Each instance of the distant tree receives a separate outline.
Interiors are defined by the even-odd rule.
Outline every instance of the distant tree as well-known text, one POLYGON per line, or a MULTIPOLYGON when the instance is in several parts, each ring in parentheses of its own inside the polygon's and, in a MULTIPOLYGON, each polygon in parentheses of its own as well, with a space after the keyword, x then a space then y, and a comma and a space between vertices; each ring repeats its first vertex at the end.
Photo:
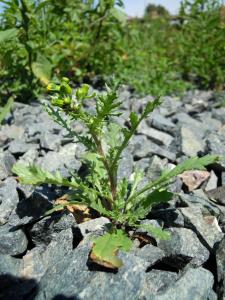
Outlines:
POLYGON ((144 16, 147 18, 153 18, 164 17, 168 17, 170 15, 167 9, 163 6, 162 5, 148 4, 146 8, 145 7, 145 12, 144 16))

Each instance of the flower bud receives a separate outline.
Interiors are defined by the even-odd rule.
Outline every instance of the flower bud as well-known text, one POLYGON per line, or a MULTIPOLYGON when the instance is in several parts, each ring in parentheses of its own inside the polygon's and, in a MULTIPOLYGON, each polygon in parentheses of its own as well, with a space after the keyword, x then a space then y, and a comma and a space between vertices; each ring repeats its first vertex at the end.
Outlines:
POLYGON ((53 83, 49 83, 47 86, 47 90, 49 91, 53 91, 58 92, 60 90, 60 86, 53 83))
POLYGON ((63 77, 62 80, 64 82, 68 84, 69 83, 69 79, 67 77, 63 77))
POLYGON ((53 106, 63 107, 64 105, 64 99, 54 98, 52 98, 51 103, 53 106))
POLYGON ((71 103, 71 98, 69 97, 65 97, 64 100, 64 104, 66 105, 70 105, 71 103))
POLYGON ((67 95, 71 95, 72 94, 72 90, 70 86, 68 85, 70 84, 64 83, 62 84, 61 84, 60 88, 60 92, 67 95))
POLYGON ((89 90, 89 85, 85 84, 83 84, 82 87, 78 88, 76 91, 76 95, 77 99, 82 101, 83 100, 88 96, 89 90))

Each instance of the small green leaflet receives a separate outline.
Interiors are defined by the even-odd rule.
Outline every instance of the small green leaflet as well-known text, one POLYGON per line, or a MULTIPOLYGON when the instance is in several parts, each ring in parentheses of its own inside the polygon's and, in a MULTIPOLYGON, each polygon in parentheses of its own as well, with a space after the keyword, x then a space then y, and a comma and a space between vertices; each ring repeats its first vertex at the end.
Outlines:
POLYGON ((6 104, 6 105, 1 108, 0 109, 0 126, 1 124, 6 117, 7 115, 10 111, 14 103, 13 98, 9 98, 9 99, 6 104))
POLYGON ((153 237, 163 240, 168 240, 170 237, 171 236, 169 232, 164 230, 161 228, 153 226, 149 224, 142 224, 137 227, 139 227, 144 229, 150 233, 153 237))
POLYGON ((123 264, 121 260, 117 256, 118 249, 119 250, 126 251, 130 250, 132 246, 132 242, 125 234, 122 230, 117 230, 116 233, 107 233, 104 235, 94 240, 94 245, 92 250, 91 257, 95 262, 110 268, 118 268, 122 266, 123 264))
POLYGON ((131 126, 133 127, 137 126, 139 120, 138 116, 135 112, 131 112, 130 114, 130 118, 131 126))
POLYGON ((73 187, 78 187, 78 185, 73 178, 70 182, 69 180, 63 178, 59 172, 57 172, 54 174, 49 173, 48 171, 44 170, 39 167, 35 165, 32 165, 26 166, 20 163, 16 163, 12 168, 12 172, 18 175, 19 177, 20 182, 24 184, 30 184, 37 185, 45 183, 73 187))
POLYGON ((85 99, 90 99, 94 97, 95 97, 95 93, 93 93, 89 95, 89 87, 90 89, 89 85, 85 84, 84 83, 81 87, 76 90, 76 97, 78 100, 79 101, 83 101, 85 99))
POLYGON ((158 107, 162 102, 163 101, 159 98, 158 98, 153 101, 148 102, 143 113, 141 119, 142 117, 142 120, 146 118, 147 118, 147 117, 150 113, 154 111, 154 109, 158 107))
POLYGON ((174 194, 166 190, 156 190, 154 191, 148 195, 147 196, 145 199, 141 204, 145 209, 147 208, 149 209, 152 208, 150 207, 159 203, 167 202, 171 200, 174 194))

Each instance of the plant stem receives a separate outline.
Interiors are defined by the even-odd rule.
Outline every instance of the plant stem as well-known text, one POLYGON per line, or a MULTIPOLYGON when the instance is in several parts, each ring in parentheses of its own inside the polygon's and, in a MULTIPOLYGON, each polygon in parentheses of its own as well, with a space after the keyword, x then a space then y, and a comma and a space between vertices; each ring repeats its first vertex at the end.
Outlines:
MULTIPOLYGON (((113 173, 113 168, 110 168, 110 167, 104 153, 103 148, 101 142, 96 135, 97 134, 92 134, 92 136, 97 147, 97 150, 99 154, 102 158, 102 160, 108 175, 110 186, 111 191, 112 195, 112 199, 115 201, 117 193, 117 185, 115 177, 113 173)), ((111 208, 112 210, 112 207, 111 208)))
POLYGON ((134 134, 135 133, 137 128, 141 122, 142 120, 142 118, 140 118, 135 127, 130 130, 129 134, 125 137, 122 143, 117 152, 112 164, 112 170, 115 167, 120 158, 121 154, 128 144, 131 138, 134 134))

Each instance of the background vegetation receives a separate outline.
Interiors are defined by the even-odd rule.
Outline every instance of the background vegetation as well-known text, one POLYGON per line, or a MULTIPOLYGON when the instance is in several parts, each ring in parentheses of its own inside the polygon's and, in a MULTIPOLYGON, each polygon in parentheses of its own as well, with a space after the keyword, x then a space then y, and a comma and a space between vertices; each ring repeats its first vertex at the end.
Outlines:
POLYGON ((4 104, 12 96, 18 101, 26 102, 36 99, 50 79, 56 80, 63 76, 68 76, 76 85, 82 82, 95 83, 101 79, 105 80, 113 74, 123 82, 130 85, 139 93, 145 94, 149 93, 154 95, 178 93, 192 87, 207 89, 214 88, 220 90, 225 88, 225 10, 221 0, 202 0, 182 1, 178 16, 172 17, 166 9, 160 6, 148 5, 143 18, 128 18, 121 10, 123 4, 122 0, 66 0, 62 1, 52 0, 6 0, 1 2, 2 6, 0 17, 0 103, 4 104))

